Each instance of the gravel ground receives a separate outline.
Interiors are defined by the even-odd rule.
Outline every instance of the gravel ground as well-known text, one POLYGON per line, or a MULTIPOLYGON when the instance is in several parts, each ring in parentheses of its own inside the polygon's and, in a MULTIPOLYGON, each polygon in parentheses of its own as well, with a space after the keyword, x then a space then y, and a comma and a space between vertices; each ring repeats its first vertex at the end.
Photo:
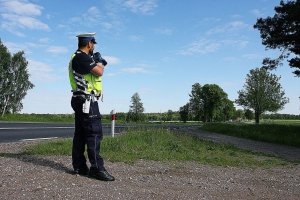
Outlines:
POLYGON ((194 162, 158 162, 141 160, 132 165, 121 163, 106 162, 106 166, 109 172, 117 178, 114 182, 104 182, 82 176, 73 175, 71 172, 71 158, 67 156, 51 156, 47 157, 33 156, 26 156, 18 154, 22 148, 35 142, 18 142, 14 143, 0 143, 0 199, 101 199, 216 199, 278 199, 293 200, 300 199, 300 165, 296 164, 283 167, 276 167, 268 169, 256 168, 258 169, 246 169, 231 167, 221 167, 205 165, 201 165, 194 162))

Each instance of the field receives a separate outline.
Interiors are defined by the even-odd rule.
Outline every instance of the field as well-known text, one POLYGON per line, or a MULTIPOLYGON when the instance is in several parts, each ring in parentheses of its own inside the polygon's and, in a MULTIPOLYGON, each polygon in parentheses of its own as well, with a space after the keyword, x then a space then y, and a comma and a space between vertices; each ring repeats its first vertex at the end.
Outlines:
POLYGON ((272 120, 272 123, 264 121, 264 122, 258 125, 254 124, 244 123, 205 123, 202 127, 203 130, 224 134, 239 137, 262 141, 274 143, 300 147, 300 124, 298 124, 300 120, 294 120, 290 121, 282 120, 272 120))
MULTIPOLYGON (((114 138, 109 137, 105 137, 101 145, 101 151, 104 159, 114 162, 118 162, 133 163, 141 159, 145 160, 164 161, 195 161, 202 164, 207 164, 221 166, 254 167, 268 167, 288 164, 287 162, 277 158, 268 156, 239 149, 229 145, 225 145, 215 144, 211 142, 203 141, 190 135, 176 133, 163 129, 143 129, 139 130, 131 130, 124 134, 114 138)), ((72 143, 70 138, 65 140, 53 141, 51 142, 38 144, 30 147, 23 153, 27 155, 71 155, 71 149, 72 143)))
POLYGON ((265 119, 261 121, 261 123, 266 124, 291 124, 300 125, 300 120, 271 120, 265 119))
MULTIPOLYGON (((22 122, 44 122, 63 123, 74 123, 74 118, 75 118, 74 114, 7 114, 2 117, 0 115, 0 121, 22 122)), ((110 122, 110 117, 106 115, 104 115, 102 121, 102 122, 106 123, 110 122)))

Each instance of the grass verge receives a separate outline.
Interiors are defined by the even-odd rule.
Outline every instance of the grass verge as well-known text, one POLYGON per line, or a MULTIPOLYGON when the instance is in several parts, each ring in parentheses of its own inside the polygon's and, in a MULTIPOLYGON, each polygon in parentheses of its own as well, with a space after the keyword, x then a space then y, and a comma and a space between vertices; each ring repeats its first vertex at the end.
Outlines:
MULTIPOLYGON (((119 162, 132 163, 140 159, 159 161, 195 161, 202 164, 206 164, 222 166, 255 167, 267 167, 287 164, 288 162, 277 158, 268 156, 239 149, 229 145, 222 145, 200 140, 190 135, 175 133, 165 130, 151 129, 153 130, 132 130, 122 135, 113 138, 109 137, 105 137, 101 144, 101 155, 107 160, 114 162, 119 162)), ((24 153, 32 155, 71 155, 71 150, 72 142, 70 138, 65 140, 55 141, 37 144, 26 149, 24 153)))
MULTIPOLYGON (((73 114, 5 114, 4 116, 0 116, 0 121, 20 122, 41 122, 60 123, 74 123, 75 121, 75 115, 73 114)), ((102 122, 105 123, 109 123, 110 121, 110 119, 108 115, 103 115, 102 122)))
POLYGON ((74 114, 5 114, 4 116, 0 117, 0 121, 4 121, 21 122, 48 122, 67 123, 74 123, 74 114))
POLYGON ((228 135, 245 138, 261 141, 287 145, 298 147, 300 147, 300 125, 292 124, 260 124, 258 125, 254 124, 232 123, 205 123, 202 127, 204 130, 228 135))

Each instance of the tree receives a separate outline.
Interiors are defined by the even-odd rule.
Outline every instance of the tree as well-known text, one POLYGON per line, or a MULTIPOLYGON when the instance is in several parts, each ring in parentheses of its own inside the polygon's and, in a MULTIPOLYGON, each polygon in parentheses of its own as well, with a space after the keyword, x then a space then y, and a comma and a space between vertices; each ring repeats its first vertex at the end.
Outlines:
POLYGON ((252 110, 248 109, 246 109, 244 114, 246 119, 248 120, 252 120, 254 117, 254 112, 253 114, 252 110))
POLYGON ((211 122, 216 118, 218 113, 222 110, 227 99, 227 95, 223 90, 222 88, 215 84, 205 84, 202 88, 201 93, 200 95, 203 106, 203 111, 204 121, 207 122, 211 122))
POLYGON ((173 111, 172 110, 168 110, 166 116, 166 120, 168 121, 172 121, 173 115, 173 111))
POLYGON ((244 89, 239 91, 238 92, 238 98, 236 101, 236 103, 242 106, 246 109, 253 109, 255 114, 255 120, 256 124, 259 124, 260 115, 267 111, 274 112, 283 108, 284 105, 288 102, 288 98, 284 97, 285 93, 282 88, 279 82, 280 78, 273 74, 270 74, 266 69, 262 68, 251 69, 249 74, 247 74, 246 81, 244 85, 244 89))
POLYGON ((241 121, 244 117, 244 111, 241 109, 237 109, 234 114, 235 121, 236 120, 241 121))
POLYGON ((217 115, 217 119, 218 117, 220 121, 228 121, 228 120, 233 118, 235 113, 235 109, 236 110, 234 106, 233 101, 230 100, 226 98, 222 104, 221 109, 220 109, 218 114, 217 115))
POLYGON ((182 120, 185 124, 188 120, 189 116, 189 103, 185 104, 184 106, 180 107, 179 112, 181 122, 182 120))
POLYGON ((222 88, 215 84, 206 84, 202 86, 198 83, 192 84, 192 90, 190 95, 189 93, 190 99, 188 104, 180 108, 181 119, 186 117, 198 121, 210 122, 215 120, 220 121, 225 121, 233 117, 235 109, 233 102, 228 99, 228 95, 224 92, 222 88))
POLYGON ((258 29, 260 32, 262 40, 262 44, 271 49, 278 49, 282 52, 280 56, 276 59, 266 58, 263 60, 263 64, 266 69, 275 69, 285 59, 289 58, 291 56, 289 55, 296 56, 288 60, 289 64, 292 68, 297 68, 294 72, 296 76, 300 77, 300 13, 300 0, 292 1, 286 1, 281 0, 279 6, 275 7, 275 15, 272 17, 268 17, 264 19, 259 18, 254 26, 254 28, 258 29))
POLYGON ((29 80, 29 76, 27 68, 28 62, 27 62, 23 51, 18 52, 12 56, 6 47, 2 43, 0 39, 0 110, 2 116, 7 113, 16 113, 20 111, 23 107, 22 100, 26 95, 28 90, 33 88, 34 86, 29 80))
POLYGON ((190 95, 189 93, 190 98, 189 103, 190 103, 189 105, 193 119, 197 121, 201 121, 201 119, 203 115, 203 103, 201 97, 202 88, 200 84, 198 83, 196 83, 192 85, 192 90, 190 95))
POLYGON ((143 121, 144 117, 143 114, 144 110, 143 103, 142 104, 141 99, 138 93, 136 93, 131 97, 131 101, 132 105, 130 105, 130 108, 128 114, 128 120, 131 121, 143 121))

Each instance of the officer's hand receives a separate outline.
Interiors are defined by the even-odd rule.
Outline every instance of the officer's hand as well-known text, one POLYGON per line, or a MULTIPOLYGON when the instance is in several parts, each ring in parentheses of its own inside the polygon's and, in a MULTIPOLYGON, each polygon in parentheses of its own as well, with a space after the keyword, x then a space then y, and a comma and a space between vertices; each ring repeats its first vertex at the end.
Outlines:
POLYGON ((104 59, 102 57, 100 53, 101 52, 97 52, 93 54, 93 58, 96 63, 102 63, 105 67, 107 65, 107 61, 104 59))
POLYGON ((102 58, 103 59, 99 62, 102 63, 105 67, 107 65, 107 61, 106 60, 102 58))

